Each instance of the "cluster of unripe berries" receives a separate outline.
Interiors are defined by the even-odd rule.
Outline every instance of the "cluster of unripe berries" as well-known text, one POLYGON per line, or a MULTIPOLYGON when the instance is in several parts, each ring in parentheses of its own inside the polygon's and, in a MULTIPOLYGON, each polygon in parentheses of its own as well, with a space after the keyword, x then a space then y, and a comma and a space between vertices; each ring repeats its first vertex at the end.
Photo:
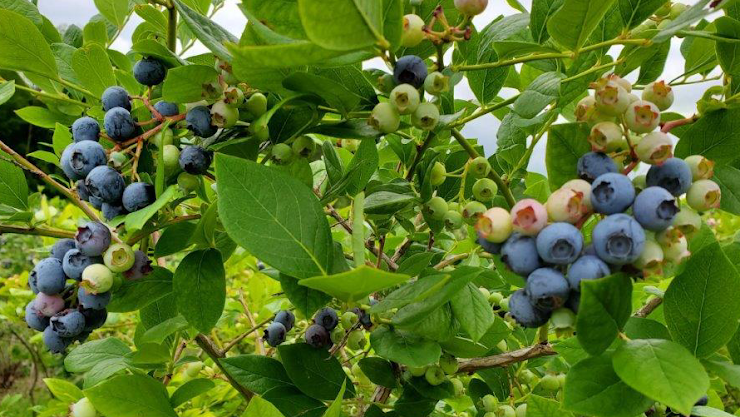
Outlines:
POLYGON ((684 160, 673 157, 672 142, 664 132, 653 132, 660 123, 660 110, 669 107, 673 98, 670 88, 661 82, 648 85, 643 93, 643 100, 630 98, 631 85, 620 77, 612 76, 595 83, 596 96, 582 100, 578 107, 578 118, 594 124, 589 140, 595 150, 581 157, 577 165, 578 179, 569 181, 551 194, 544 205, 533 199, 522 199, 509 210, 494 206, 479 216, 476 225, 480 242, 486 251, 498 254, 511 271, 526 278, 526 286, 512 294, 508 300, 508 310, 519 324, 526 327, 538 327, 548 322, 554 311, 566 306, 577 314, 581 281, 601 278, 621 270, 628 272, 640 270, 647 274, 660 272, 664 262, 679 264, 689 256, 687 239, 701 227, 700 212, 720 206, 720 188, 710 180, 713 174, 713 163, 702 156, 692 156, 684 160), (587 246, 579 228, 593 214, 601 215, 591 234, 591 244, 587 246), (646 176, 638 176, 632 181, 626 174, 641 161, 651 165, 646 176), (605 151, 617 155, 626 154, 632 167, 621 173, 616 162, 605 151), (615 123, 618 116, 623 119, 626 130, 615 123), (679 198, 685 194, 688 207, 682 207, 679 198))
POLYGON ((424 367, 407 367, 408 377, 424 377, 429 384, 433 386, 437 386, 448 380, 448 376, 456 374, 459 366, 457 359, 453 356, 445 353, 439 360, 437 364, 424 367))
POLYGON ((30 288, 37 297, 25 307, 25 321, 30 328, 42 332, 45 345, 52 353, 61 353, 76 340, 84 342, 93 330, 103 326, 107 317, 106 307, 111 299, 111 292, 121 285, 123 278, 130 280, 140 279, 152 271, 151 263, 145 253, 133 250, 130 246, 120 243, 111 243, 111 232, 103 223, 90 222, 78 229, 74 239, 61 239, 53 245, 50 256, 40 261, 31 272, 28 280, 30 288))
MULTIPOLYGON (((561 389, 565 384, 565 374, 546 374, 540 377, 528 369, 523 369, 518 374, 518 379, 521 385, 519 389, 512 391, 515 396, 526 396, 536 388, 538 392, 555 393, 562 393, 561 389)), ((521 403, 515 407, 506 402, 501 402, 493 395, 489 394, 480 398, 479 402, 476 405, 476 409, 484 411, 483 417, 526 417, 527 413, 527 403, 521 403)))

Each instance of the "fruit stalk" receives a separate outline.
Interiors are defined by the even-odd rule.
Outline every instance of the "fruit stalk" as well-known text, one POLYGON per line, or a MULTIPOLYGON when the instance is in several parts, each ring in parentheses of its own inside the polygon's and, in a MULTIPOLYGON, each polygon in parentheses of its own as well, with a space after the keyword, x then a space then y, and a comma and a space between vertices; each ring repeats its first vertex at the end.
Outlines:
POLYGON ((222 372, 228 381, 246 400, 250 400, 255 395, 251 391, 240 385, 226 370, 218 360, 225 357, 225 353, 218 349, 210 338, 203 334, 198 334, 195 339, 196 342, 207 355, 212 358, 212 359, 222 372))
POLYGON ((74 232, 60 229, 41 227, 21 227, 5 225, 0 225, 0 235, 7 233, 42 236, 58 238, 73 238, 75 234, 74 232))

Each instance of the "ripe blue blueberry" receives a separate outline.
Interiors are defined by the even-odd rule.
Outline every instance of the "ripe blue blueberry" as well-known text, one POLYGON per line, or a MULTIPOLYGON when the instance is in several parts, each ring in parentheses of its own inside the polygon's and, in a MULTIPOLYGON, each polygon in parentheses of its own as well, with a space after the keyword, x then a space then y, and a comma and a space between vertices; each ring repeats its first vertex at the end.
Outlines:
POLYGON ((71 163, 71 156, 73 148, 73 144, 70 144, 64 149, 60 158, 60 165, 63 171, 67 177, 71 180, 77 180, 85 178, 77 173, 73 170, 71 163))
POLYGON ((195 175, 201 175, 207 172, 212 162, 212 153, 204 148, 197 146, 188 146, 180 152, 179 163, 181 168, 187 173, 195 175))
POLYGON ((662 187, 653 186, 647 188, 637 195, 633 207, 633 215, 643 228, 654 231, 660 231, 665 229, 670 226, 679 210, 675 197, 662 187))
POLYGON ((607 276, 611 273, 608 265, 596 256, 590 255, 584 255, 570 265, 566 277, 571 289, 575 291, 580 291, 580 282, 584 280, 590 280, 602 278, 607 276))
POLYGON ((87 266, 96 263, 103 263, 102 257, 92 257, 85 255, 77 249, 72 249, 66 253, 62 264, 63 270, 67 277, 76 281, 81 281, 82 273, 87 266))
POLYGON ((574 262, 581 253, 583 246, 583 238, 579 230, 574 226, 568 223, 561 222, 552 224, 543 229, 537 237, 536 242, 538 252, 543 261, 553 264, 568 264, 574 262))
POLYGON ((477 243, 482 247, 485 252, 493 254, 500 254, 502 249, 503 243, 495 243, 489 241, 483 237, 479 234, 478 238, 477 243))
POLYGON ((501 252, 501 260, 515 273, 522 276, 527 276, 536 269, 541 267, 535 238, 518 233, 514 233, 504 243, 501 252))
POLYGON ((83 314, 77 310, 65 310, 53 316, 50 320, 50 326, 55 333, 64 338, 70 338, 79 335, 85 329, 85 318, 83 314))
POLYGON ((160 102, 155 103, 153 107, 159 112, 161 116, 168 117, 177 115, 180 112, 176 103, 163 101, 158 101, 160 102))
POLYGON ((45 316, 40 312, 36 308, 33 300, 26 305, 25 310, 25 321, 29 327, 37 331, 43 331, 49 324, 49 318, 45 316))
POLYGON ((84 179, 81 179, 76 182, 76 190, 79 198, 84 201, 89 201, 90 195, 85 183, 84 179))
POLYGON ((592 184, 591 199, 592 206, 596 212, 604 214, 611 214, 623 212, 632 205, 635 197, 635 190, 631 180, 625 175, 618 173, 607 173, 598 177, 592 184))
POLYGON ((307 344, 315 348, 323 348, 327 346, 331 343, 329 332, 322 326, 317 324, 313 324, 306 330, 305 335, 305 339, 307 344))
POLYGON ((521 289, 516 291, 509 297, 508 308, 511 315, 520 326, 530 328, 536 328, 546 324, 550 317, 550 313, 536 308, 531 302, 525 291, 521 289))
POLYGON ((692 183, 692 173, 690 167, 684 160, 677 158, 670 158, 661 165, 653 165, 649 170, 646 177, 646 182, 647 186, 655 186, 662 187, 675 196, 679 196, 687 192, 692 183))
POLYGON ((85 325, 84 332, 90 332, 101 327, 105 324, 107 317, 107 309, 82 309, 81 312, 85 318, 85 325))
POLYGON ((411 84, 417 89, 422 87, 428 74, 426 65, 420 57, 413 55, 407 55, 398 59, 394 68, 393 78, 396 84, 411 84))
POLYGON ((94 168, 102 165, 106 165, 107 161, 107 157, 104 148, 97 142, 87 140, 71 144, 71 149, 69 165, 78 178, 85 178, 94 168))
POLYGON ((123 192, 122 201, 125 209, 130 212, 134 212, 144 208, 152 204, 156 199, 154 186, 144 182, 134 182, 127 186, 123 192))
POLYGON ((273 322, 265 329, 264 334, 264 339, 270 346, 275 347, 285 342, 287 330, 283 324, 279 322, 273 322))
POLYGON ((124 89, 120 87, 114 86, 106 89, 102 95, 101 99, 103 106, 103 110, 107 112, 111 109, 118 107, 124 108, 129 111, 131 110, 131 101, 128 92, 124 89))
POLYGON ((326 330, 331 331, 336 328, 339 323, 339 319, 337 314, 335 310, 331 308, 327 307, 317 312, 314 318, 314 323, 323 326, 326 330))
POLYGON ((136 125, 129 111, 121 107, 116 107, 107 111, 104 117, 104 125, 106 133, 110 138, 116 141, 122 141, 133 137, 136 130, 136 125))
POLYGON ((107 166, 98 166, 87 175, 85 183, 90 194, 92 204, 92 196, 101 200, 101 206, 103 202, 116 204, 120 202, 125 186, 125 179, 114 169, 107 166))
POLYGON ((107 226, 98 222, 88 222, 83 227, 79 227, 75 237, 77 249, 83 254, 85 255, 94 257, 102 255, 108 248, 111 242, 111 233, 107 226))
POLYGON ((290 331, 294 327, 295 321, 295 316, 292 312, 285 310, 280 310, 276 315, 274 319, 275 322, 280 323, 284 326, 286 331, 290 331))
MULTIPOLYGON (((355 313, 359 320, 360 324, 366 329, 372 328, 372 319, 370 315, 363 309, 356 307, 350 310, 355 313)), ((370 305, 378 304, 372 297, 370 300, 370 305)))
POLYGON ((49 295, 55 295, 61 293, 65 286, 66 276, 62 268, 62 261, 57 258, 50 257, 42 260, 34 267, 29 276, 29 282, 40 292, 49 295))
POLYGON ((589 182, 593 182, 598 177, 606 173, 610 173, 619 172, 615 162, 606 154, 597 152, 589 152, 580 157, 577 163, 577 173, 578 177, 589 182))
POLYGON ((72 125, 72 135, 75 142, 78 142, 86 140, 94 141, 98 141, 100 132, 100 126, 96 119, 86 116, 84 116, 76 120, 72 125))
POLYGON ((134 65, 133 70, 133 74, 135 78, 141 85, 152 86, 160 84, 165 78, 167 70, 163 63, 156 59, 149 57, 145 57, 134 65))
POLYGON ((74 239, 61 239, 56 242, 53 246, 50 252, 51 256, 58 259, 63 260, 66 253, 71 250, 75 248, 75 243, 74 239))
POLYGON ((104 218, 108 221, 112 220, 117 217, 123 215, 127 214, 128 212, 123 206, 119 204, 115 204, 103 203, 101 210, 104 218))
POLYGON ((92 309, 99 310, 103 309, 107 306, 110 301, 111 297, 111 292, 105 292, 97 294, 87 292, 84 288, 80 287, 77 294, 78 300, 81 306, 86 309, 92 309))
POLYGON ((633 262, 638 259, 644 248, 646 236, 644 230, 634 218, 625 214, 613 214, 600 221, 593 230, 592 235, 592 241, 598 257, 609 264, 622 265, 633 262))
POLYGON ((198 106, 188 110, 186 117, 187 128, 193 132, 196 136, 203 137, 209 137, 214 135, 218 128, 212 124, 212 118, 210 110, 204 106, 198 106))
POLYGON ((54 331, 50 325, 43 332, 43 341, 48 350, 52 353, 58 354, 63 353, 66 349, 74 340, 70 338, 65 338, 61 336, 54 331))
POLYGON ((579 309, 581 293, 577 291, 571 291, 571 292, 567 301, 566 302, 565 307, 577 314, 579 309))
POLYGON ((101 210, 102 208, 103 201, 99 198, 94 196, 89 196, 89 198, 88 200, 93 207, 98 210, 101 210))
POLYGON ((134 265, 128 270, 122 273, 127 280, 135 280, 140 279, 152 272, 154 270, 151 266, 152 262, 144 252, 140 250, 134 251, 134 265))
POLYGON ((570 287, 565 277, 557 270, 550 268, 540 268, 531 273, 527 279, 525 290, 532 305, 542 310, 551 311, 563 306, 567 300, 570 292, 570 287))

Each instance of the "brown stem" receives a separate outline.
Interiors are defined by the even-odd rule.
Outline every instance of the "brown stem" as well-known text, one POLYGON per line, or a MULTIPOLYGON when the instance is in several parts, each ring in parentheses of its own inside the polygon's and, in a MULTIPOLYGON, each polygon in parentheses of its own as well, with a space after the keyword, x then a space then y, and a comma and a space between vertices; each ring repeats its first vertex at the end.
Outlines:
POLYGON ((36 387, 38 381, 39 375, 39 364, 40 358, 37 357, 36 352, 32 348, 14 329, 10 328, 10 331, 20 342, 28 351, 33 363, 33 376, 32 383, 29 389, 28 395, 32 405, 35 405, 34 391, 36 387))
POLYGON ((462 253, 464 254, 459 254, 446 259, 440 262, 436 265, 434 267, 435 269, 440 270, 448 266, 453 264, 458 261, 463 260, 469 257, 471 255, 468 253, 462 253))
POLYGON ((203 334, 198 334, 195 339, 196 342, 206 354, 210 357, 223 373, 229 382, 246 400, 250 400, 254 395, 251 391, 240 385, 226 370, 219 360, 225 357, 225 353, 218 349, 210 338, 203 334))
MULTIPOLYGON (((239 289, 239 301, 250 323, 253 328, 257 327, 257 324, 249 308, 244 295, 243 290, 239 289)), ((265 350, 263 340, 258 331, 255 343, 255 347, 259 355, 265 355, 265 350)))
POLYGON ((549 356, 557 354, 550 344, 536 344, 536 345, 496 355, 486 357, 469 359, 460 361, 458 373, 473 373, 478 370, 496 367, 505 367, 512 364, 544 356, 549 356))
MULTIPOLYGON (((167 123, 162 123, 157 126, 138 136, 130 139, 121 143, 116 146, 119 148, 125 148, 129 146, 137 143, 141 140, 146 140, 152 137, 164 127, 167 123)), ((174 123, 185 119, 186 115, 185 113, 170 117, 163 118, 165 121, 169 121, 172 123, 174 123)))
POLYGON ((661 132, 665 133, 669 133, 672 129, 678 127, 696 122, 701 116, 696 114, 692 116, 684 119, 680 119, 667 122, 663 123, 661 127, 661 132))
POLYGON ((248 336, 254 332, 260 330, 264 326, 273 320, 273 316, 255 325, 250 329, 240 335, 232 340, 225 344, 222 352, 225 354, 240 342, 248 336))
POLYGON ((662 298, 657 297, 652 299, 646 304, 637 311, 634 315, 634 317, 642 318, 646 318, 650 314, 662 304, 663 300, 662 298))
POLYGON ((163 385, 168 385, 172 378, 173 374, 173 369, 174 365, 179 359, 182 353, 187 345, 187 341, 183 340, 178 345, 176 349, 171 362, 172 366, 168 369, 168 373, 163 379, 163 385))

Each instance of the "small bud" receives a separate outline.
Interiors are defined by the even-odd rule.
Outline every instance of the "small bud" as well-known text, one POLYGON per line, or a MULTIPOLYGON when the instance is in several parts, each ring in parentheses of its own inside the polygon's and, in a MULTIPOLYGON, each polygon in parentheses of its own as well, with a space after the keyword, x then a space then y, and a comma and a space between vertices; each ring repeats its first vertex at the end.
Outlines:
POLYGON ((481 215, 476 223, 476 229, 483 238, 491 242, 498 243, 504 242, 511 234, 513 230, 512 217, 508 211, 499 207, 495 207, 488 210, 481 215))
POLYGON ((637 133, 648 133, 653 131, 660 124, 660 112, 656 105, 647 101, 639 101, 629 105, 625 113, 625 123, 629 129, 637 133))
POLYGON ((721 199, 721 191, 719 186, 714 181, 708 180, 698 180, 692 184, 687 193, 686 198, 688 205, 692 208, 700 212, 706 211, 715 208, 719 208, 721 199))
POLYGON ((523 199, 518 202, 512 207, 511 212, 513 231, 526 235, 531 236, 535 235, 546 226, 548 218, 547 208, 534 199, 523 199))
POLYGON ((650 164, 660 164, 673 156, 673 142, 667 134, 660 132, 652 132, 645 136, 635 147, 635 151, 639 159, 643 162, 650 164))
POLYGON ((693 155, 685 158, 685 162, 689 165, 692 173, 693 181, 712 178, 714 174, 714 162, 700 155, 693 155))

